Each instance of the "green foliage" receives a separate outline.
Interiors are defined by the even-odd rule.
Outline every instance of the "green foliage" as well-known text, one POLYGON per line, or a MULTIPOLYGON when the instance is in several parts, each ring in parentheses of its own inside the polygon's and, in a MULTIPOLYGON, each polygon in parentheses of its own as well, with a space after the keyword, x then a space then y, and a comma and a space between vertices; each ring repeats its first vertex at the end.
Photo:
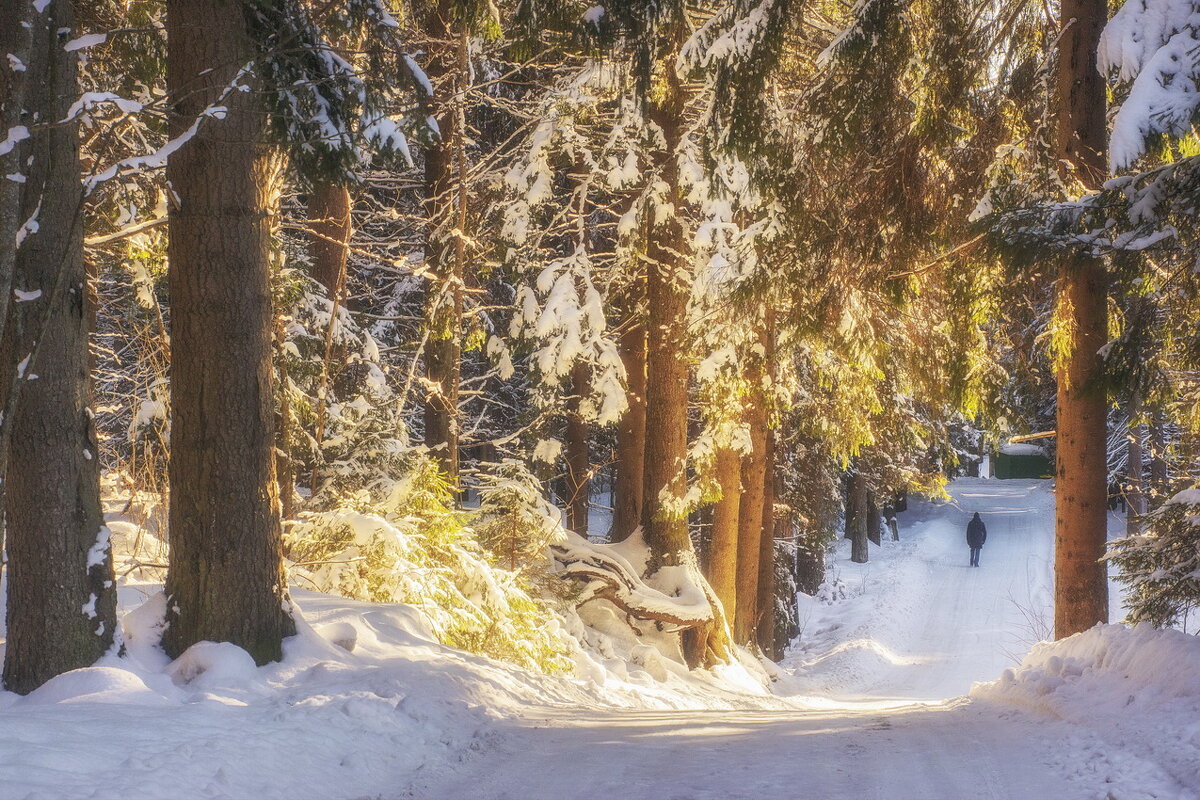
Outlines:
MULTIPOLYGON (((286 552, 293 563, 291 575, 317 590, 375 602, 410 603, 424 614, 434 634, 444 643, 550 673, 571 672, 570 644, 558 624, 551 604, 537 596, 527 578, 497 566, 469 524, 469 514, 455 508, 453 492, 431 461, 423 461, 399 481, 344 495, 329 511, 305 512, 285 536, 286 552)), ((494 515, 504 506, 503 489, 497 489, 490 507, 494 515)), ((501 524, 496 515, 490 524, 501 524)), ((524 522, 518 514, 515 525, 524 522)))
POLYGON ((1146 529, 1142 532, 1111 543, 1109 557, 1119 570, 1118 579, 1129 588, 1126 601, 1129 623, 1149 622, 1157 627, 1170 627, 1186 619, 1190 613, 1200 607, 1200 491, 1196 483, 1190 483, 1142 521, 1146 529))

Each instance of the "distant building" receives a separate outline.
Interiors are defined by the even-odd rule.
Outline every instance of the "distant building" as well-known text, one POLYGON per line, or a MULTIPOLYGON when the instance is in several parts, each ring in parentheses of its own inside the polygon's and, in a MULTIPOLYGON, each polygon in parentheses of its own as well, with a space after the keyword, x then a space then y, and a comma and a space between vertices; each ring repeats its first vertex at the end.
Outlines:
POLYGON ((1009 443, 1002 446, 992 463, 994 477, 998 479, 1049 478, 1054 477, 1054 463, 1042 447, 1031 443, 1009 443))

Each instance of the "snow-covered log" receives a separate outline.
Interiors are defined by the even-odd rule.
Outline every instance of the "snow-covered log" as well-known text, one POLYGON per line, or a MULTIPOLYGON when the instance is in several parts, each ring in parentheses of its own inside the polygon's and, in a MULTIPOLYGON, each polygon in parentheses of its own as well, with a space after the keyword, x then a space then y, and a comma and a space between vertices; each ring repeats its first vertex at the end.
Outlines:
POLYGON ((729 660, 729 639, 728 624, 719 601, 694 564, 663 567, 648 578, 658 585, 651 585, 625 553, 640 543, 639 535, 617 545, 594 544, 569 531, 566 540, 550 546, 557 574, 580 583, 581 591, 576 600, 577 606, 600 599, 608 601, 633 620, 656 623, 663 632, 684 634, 683 649, 691 666, 705 666, 729 660))

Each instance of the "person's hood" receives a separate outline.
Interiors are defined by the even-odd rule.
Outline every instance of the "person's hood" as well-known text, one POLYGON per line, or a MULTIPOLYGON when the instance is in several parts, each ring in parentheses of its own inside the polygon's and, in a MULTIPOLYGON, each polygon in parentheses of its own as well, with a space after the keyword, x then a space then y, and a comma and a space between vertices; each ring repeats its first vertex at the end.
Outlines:
POLYGON ((973 520, 981 520, 980 514, 976 511, 973 516, 973 520))

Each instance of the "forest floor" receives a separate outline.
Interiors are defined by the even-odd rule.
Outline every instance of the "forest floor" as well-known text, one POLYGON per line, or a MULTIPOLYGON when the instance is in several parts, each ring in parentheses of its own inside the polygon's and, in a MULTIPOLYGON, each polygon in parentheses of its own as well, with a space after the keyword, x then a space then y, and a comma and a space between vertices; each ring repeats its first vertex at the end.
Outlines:
POLYGON ((822 595, 803 601, 803 630, 766 691, 746 669, 650 677, 663 667, 595 656, 584 678, 538 675, 434 643, 418 612, 406 606, 369 604, 294 590, 302 615, 300 635, 286 642, 284 662, 259 669, 231 645, 210 645, 171 664, 153 645, 163 599, 153 584, 121 586, 128 655, 62 676, 25 698, 0 691, 0 800, 80 798, 242 798, 293 800, 532 800, 612 796, 674 800, 1051 798, 1200 799, 1200 639, 1180 632, 1105 626, 1058 644, 1029 647, 1046 634, 1051 598, 1054 499, 1049 482, 960 480, 952 484, 950 503, 915 502, 901 517, 901 541, 872 546, 870 564, 852 565, 842 543, 822 595), (965 521, 977 509, 990 531, 979 570, 966 567, 965 521), (357 640, 351 653, 334 644, 350 630, 357 640))

